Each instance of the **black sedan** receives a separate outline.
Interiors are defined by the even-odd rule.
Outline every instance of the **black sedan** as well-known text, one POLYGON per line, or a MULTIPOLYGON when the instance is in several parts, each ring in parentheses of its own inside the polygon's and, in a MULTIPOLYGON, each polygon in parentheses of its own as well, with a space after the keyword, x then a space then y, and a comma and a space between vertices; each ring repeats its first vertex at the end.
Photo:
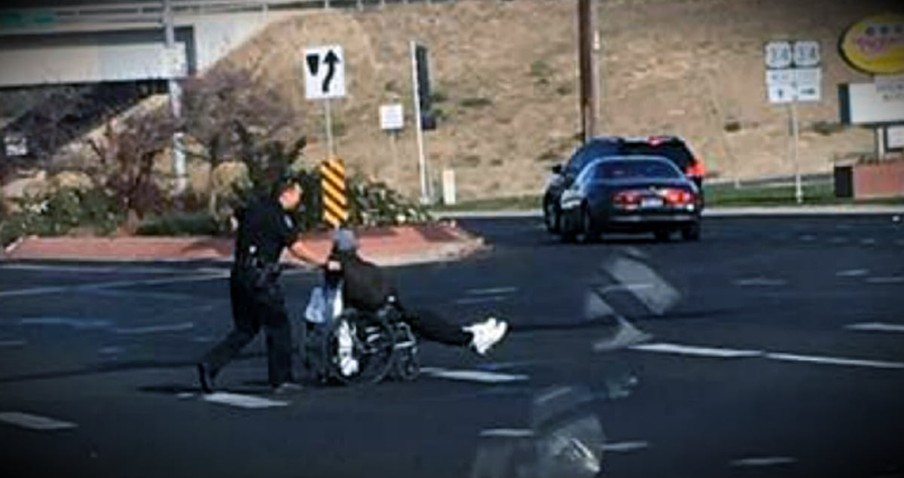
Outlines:
POLYGON ((596 240, 603 232, 654 233, 657 240, 664 241, 669 239, 674 232, 679 232, 685 240, 698 241, 701 234, 700 218, 703 202, 698 186, 668 159, 656 156, 614 156, 594 160, 580 173, 572 185, 562 193, 560 202, 562 238, 566 240, 578 239, 584 242, 596 240))

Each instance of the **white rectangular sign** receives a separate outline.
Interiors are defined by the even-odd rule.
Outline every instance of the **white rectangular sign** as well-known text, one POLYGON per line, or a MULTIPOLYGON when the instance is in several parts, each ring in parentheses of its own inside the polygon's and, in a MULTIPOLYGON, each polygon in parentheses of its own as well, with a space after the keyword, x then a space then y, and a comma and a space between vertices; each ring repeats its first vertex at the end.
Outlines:
POLYGON ((821 62, 820 44, 816 41, 796 41, 793 46, 793 55, 794 65, 799 68, 809 68, 819 66, 821 62))
POLYGON ((380 117, 381 127, 383 130, 396 131, 403 129, 404 123, 403 108, 403 104, 392 104, 390 105, 384 105, 380 107, 380 117))
POLYGON ((888 150, 899 150, 904 149, 904 125, 890 126, 886 130, 886 145, 888 150))
POLYGON ((904 122, 904 95, 893 95, 883 94, 879 87, 874 83, 856 83, 847 85, 847 97, 843 98, 842 106, 848 106, 848 111, 842 111, 842 117, 851 124, 868 124, 897 123, 904 122))
POLYGON ((331 45, 304 49, 303 67, 305 74, 305 90, 307 99, 314 100, 341 98, 346 95, 345 80, 345 61, 342 47, 337 45, 331 45))
POLYGON ((808 102, 815 102, 821 100, 821 94, 822 72, 821 68, 799 68, 795 70, 795 92, 797 101, 808 102))

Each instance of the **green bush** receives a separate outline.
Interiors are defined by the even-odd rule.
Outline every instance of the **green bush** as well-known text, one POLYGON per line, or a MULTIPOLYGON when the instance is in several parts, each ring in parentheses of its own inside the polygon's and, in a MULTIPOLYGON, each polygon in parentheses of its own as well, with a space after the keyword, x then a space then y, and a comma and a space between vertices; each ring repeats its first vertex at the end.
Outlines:
POLYGON ((356 226, 384 226, 428 222, 432 220, 429 211, 424 207, 408 201, 395 191, 382 182, 370 182, 356 176, 348 181, 348 188, 350 203, 350 212, 349 225, 356 226))
POLYGON ((228 224, 223 224, 205 212, 185 213, 177 212, 163 215, 149 217, 143 220, 136 231, 138 235, 153 236, 204 236, 221 234, 228 228, 228 224))
POLYGON ((466 98, 461 101, 461 106, 471 108, 479 108, 488 106, 492 105, 492 101, 488 98, 482 97, 469 97, 471 98, 466 98))
POLYGON ((6 216, 0 223, 0 240, 4 246, 25 235, 55 236, 64 235, 77 228, 86 228, 100 234, 110 234, 121 224, 123 217, 117 210, 117 204, 113 196, 103 189, 99 188, 84 190, 73 188, 60 188, 40 195, 28 196, 15 201, 18 207, 17 211, 6 216))

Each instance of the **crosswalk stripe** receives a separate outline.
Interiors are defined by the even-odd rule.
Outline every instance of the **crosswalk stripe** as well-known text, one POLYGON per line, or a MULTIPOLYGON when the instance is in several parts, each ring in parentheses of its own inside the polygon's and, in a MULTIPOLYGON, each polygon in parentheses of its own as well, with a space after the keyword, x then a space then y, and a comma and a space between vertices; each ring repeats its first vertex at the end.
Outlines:
POLYGON ((216 392, 211 394, 206 394, 202 396, 202 400, 207 402, 232 406, 240 408, 253 409, 257 409, 277 407, 284 407, 290 404, 286 401, 273 400, 261 397, 224 392, 216 392))
POLYGON ((528 375, 514 374, 508 374, 475 370, 454 370, 432 367, 421 368, 422 373, 437 378, 444 378, 453 380, 470 381, 482 383, 505 383, 521 381, 525 381, 529 379, 528 375))
POLYGON ((25 428, 35 430, 47 431, 76 428, 78 424, 54 419, 37 415, 19 412, 4 412, 0 414, 0 422, 3 422, 25 428))

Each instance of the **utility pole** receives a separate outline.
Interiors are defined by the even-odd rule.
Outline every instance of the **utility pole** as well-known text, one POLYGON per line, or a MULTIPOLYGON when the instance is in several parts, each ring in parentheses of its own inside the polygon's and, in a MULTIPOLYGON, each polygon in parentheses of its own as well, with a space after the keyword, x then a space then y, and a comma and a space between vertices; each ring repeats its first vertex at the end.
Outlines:
POLYGON ((578 31, 580 83, 580 104, 582 132, 585 143, 596 135, 599 105, 599 87, 598 52, 600 48, 597 24, 597 0, 578 0, 578 31))
MULTIPOLYGON (((185 192, 187 185, 187 169, 180 121, 182 116, 182 93, 181 86, 175 77, 169 77, 168 82, 168 88, 171 111, 178 129, 173 136, 172 152, 174 173, 176 180, 175 188, 177 195, 181 195, 185 192)), ((175 28, 171 0, 163 0, 163 19, 165 34, 165 46, 170 53, 176 46, 175 39, 175 28)))

